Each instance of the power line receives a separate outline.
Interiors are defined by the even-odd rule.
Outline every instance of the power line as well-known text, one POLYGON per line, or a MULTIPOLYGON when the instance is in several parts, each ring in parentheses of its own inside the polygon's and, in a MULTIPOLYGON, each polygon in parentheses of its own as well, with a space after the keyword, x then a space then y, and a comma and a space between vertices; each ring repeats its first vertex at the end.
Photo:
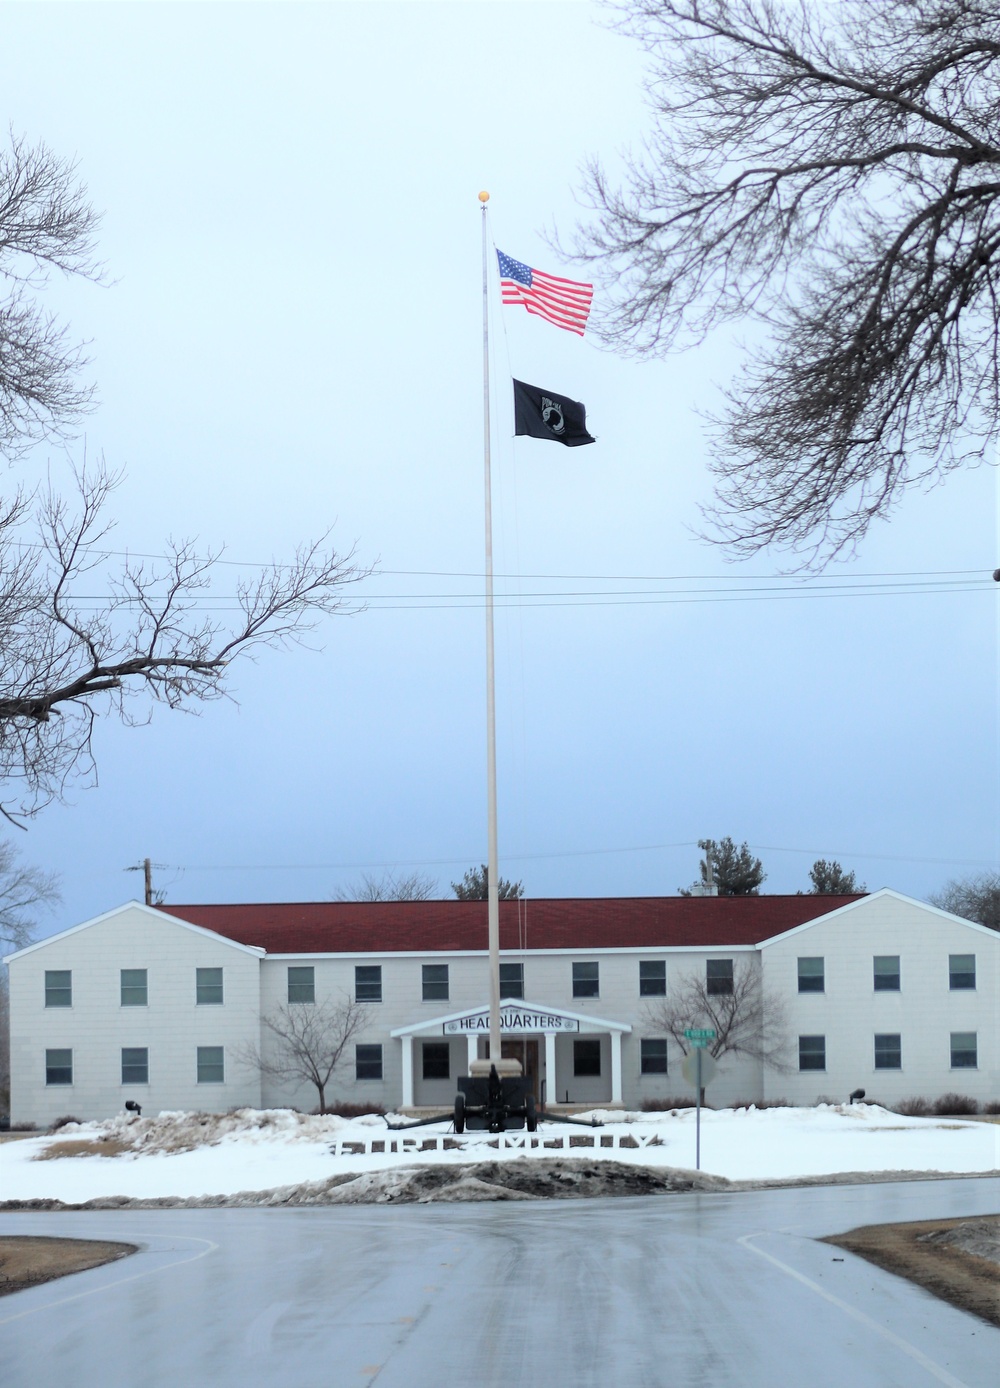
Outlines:
MULTIPOLYGON (((299 864, 202 864, 172 865, 174 870, 182 872, 356 871, 367 869, 385 869, 405 867, 442 867, 466 864, 477 859, 477 853, 471 852, 456 857, 299 864)), ((769 845, 747 844, 755 852, 787 853, 828 859, 869 862, 927 863, 940 866, 983 868, 996 866, 990 861, 930 857, 925 854, 907 855, 769 845)), ((504 852, 505 862, 518 862, 605 856, 630 853, 659 852, 700 846, 696 840, 679 842, 538 852, 504 852)))
MULTIPOLYGON (((786 578, 788 582, 811 582, 826 575, 808 575, 690 574, 612 574, 506 573, 495 571, 494 578, 550 580, 656 581, 661 582, 688 581, 739 581, 752 582, 786 578)), ((921 578, 982 575, 985 570, 979 568, 965 570, 879 571, 845 574, 845 581, 856 578, 896 578, 914 577, 921 578)), ((415 570, 378 569, 378 575, 403 576, 458 577, 475 578, 483 576, 479 571, 415 570)))
MULTIPOLYGON (((722 574, 679 574, 539 573, 510 573, 497 570, 494 575, 496 579, 549 581, 680 582, 720 582, 747 583, 781 581, 806 585, 827 578, 827 575, 766 574, 762 575, 728 573, 722 574)), ((983 568, 976 569, 899 571, 866 571, 846 574, 843 579, 833 581, 846 583, 874 578, 903 579, 990 576, 983 568)), ((482 570, 417 570, 378 568, 374 576, 465 578, 482 578, 482 570)), ((88 553, 105 558, 145 559, 171 562, 175 556, 163 553, 93 548, 88 553)), ((294 562, 260 561, 227 559, 220 556, 211 560, 213 566, 265 569, 263 570, 294 568, 294 562)), ((19 547, 38 549, 45 547, 40 541, 19 541, 19 547)))
MULTIPOLYGON (((505 608, 531 608, 682 605, 710 603, 799 601, 821 599, 907 597, 966 594, 998 591, 991 580, 969 582, 960 580, 945 584, 916 583, 788 589, 778 587, 747 590, 715 589, 653 590, 616 590, 508 593, 497 595, 496 605, 505 608)), ((484 605, 484 596, 476 593, 362 593, 344 596, 343 611, 399 611, 476 610, 484 605)), ((178 609, 217 614, 243 611, 238 595, 228 594, 186 595, 178 609)), ((111 604, 117 607, 131 607, 143 602, 156 602, 157 594, 147 594, 143 597, 69 593, 68 598, 82 611, 98 611, 111 604)))

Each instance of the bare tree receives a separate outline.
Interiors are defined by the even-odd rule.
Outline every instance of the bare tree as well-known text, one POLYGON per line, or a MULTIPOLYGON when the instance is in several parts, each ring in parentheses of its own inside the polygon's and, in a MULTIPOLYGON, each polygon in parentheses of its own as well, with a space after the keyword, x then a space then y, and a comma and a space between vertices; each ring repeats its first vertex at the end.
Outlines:
POLYGON ((342 1000, 319 1003, 294 1003, 280 1006, 261 1020, 271 1038, 261 1047, 250 1042, 236 1049, 239 1059, 262 1075, 285 1082, 313 1084, 317 1091, 319 1112, 327 1112, 326 1090, 345 1057, 350 1041, 367 1025, 369 1009, 346 994, 342 1000))
POLYGON ((219 553, 201 554, 189 543, 172 544, 161 562, 124 559, 117 567, 106 547, 110 523, 103 513, 117 480, 101 467, 77 473, 78 500, 75 508, 50 489, 33 502, 18 495, 0 516, 0 779, 17 788, 17 806, 0 807, 7 816, 29 815, 62 794, 71 776, 93 776, 92 734, 99 712, 112 712, 128 725, 148 721, 155 703, 186 709, 227 694, 226 678, 234 657, 300 640, 322 615, 358 609, 341 595, 345 586, 365 576, 352 555, 324 548, 325 540, 303 547, 289 565, 274 565, 233 583, 234 590, 221 599, 212 588, 219 553))
POLYGON ((810 889, 810 894, 847 894, 862 893, 867 890, 865 884, 858 884, 855 871, 845 871, 838 861, 820 859, 813 864, 809 874, 812 885, 810 889))
MULTIPOLYGON (((465 901, 476 900, 487 900, 488 894, 489 873, 487 864, 482 864, 479 868, 473 867, 467 870, 460 882, 452 882, 451 886, 457 899, 465 901)), ((523 882, 498 877, 498 896, 501 900, 522 898, 524 893, 523 882)))
POLYGON ((0 840, 0 954, 21 949, 30 943, 38 924, 38 912, 52 910, 61 899, 58 877, 54 873, 19 863, 17 851, 11 843, 0 840))
POLYGON ((620 23, 648 52, 652 131, 618 185, 596 163, 589 170, 588 195, 596 216, 579 234, 576 250, 603 277, 613 304, 602 328, 607 343, 654 355, 703 336, 722 321, 753 316, 764 325, 765 345, 751 352, 713 429, 717 502, 707 511, 714 537, 744 556, 774 543, 804 552, 813 563, 855 546, 875 518, 887 516, 906 488, 982 457, 1000 414, 1000 177, 1000 6, 975 0, 619 0, 620 23))
POLYGON ((408 873, 399 873, 389 870, 378 875, 364 873, 358 881, 334 892, 332 901, 343 902, 423 901, 434 897, 438 888, 437 882, 430 877, 415 871, 408 873))
POLYGON ((929 896, 931 904, 950 913, 981 924, 993 930, 1000 931, 1000 871, 986 871, 961 879, 955 879, 947 883, 942 890, 929 896))
POLYGON ((94 233, 99 219, 88 200, 86 189, 76 178, 76 165, 53 154, 43 143, 33 145, 11 133, 9 149, 0 151, 0 275, 9 287, 0 307, 0 454, 11 461, 43 438, 61 437, 91 404, 92 388, 77 382, 86 361, 84 347, 71 342, 65 329, 37 300, 53 270, 100 281, 103 272, 94 257, 94 233))
POLYGON ((650 1026, 671 1038, 685 1055, 692 1045, 685 1035, 685 1029, 702 1028, 715 1030, 716 1036, 706 1047, 715 1059, 727 1055, 752 1058, 779 1072, 788 1068, 788 1043, 786 1012, 782 999, 764 990, 759 970, 745 961, 736 960, 731 981, 721 978, 707 979, 706 974, 693 972, 678 978, 660 1004, 649 1004, 646 1015, 650 1026))

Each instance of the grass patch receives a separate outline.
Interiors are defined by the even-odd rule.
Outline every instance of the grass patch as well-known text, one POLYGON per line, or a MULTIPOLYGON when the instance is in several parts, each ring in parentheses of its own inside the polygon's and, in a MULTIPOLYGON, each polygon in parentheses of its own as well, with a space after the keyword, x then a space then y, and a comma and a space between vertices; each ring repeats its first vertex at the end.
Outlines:
POLYGON ((1000 1215, 974 1219, 953 1219, 870 1226, 822 1240, 862 1257, 887 1271, 906 1278, 934 1294, 1000 1328, 1000 1263, 995 1261, 1000 1233, 1000 1215))
POLYGON ((138 1251, 135 1245, 114 1242, 26 1236, 1 1236, 0 1241, 0 1297, 63 1276, 96 1267, 138 1251))
POLYGON ((50 1144, 34 1156, 33 1160, 40 1161, 64 1158, 93 1156, 108 1157, 116 1157, 131 1149, 117 1138, 108 1137, 96 1139, 68 1139, 50 1144))

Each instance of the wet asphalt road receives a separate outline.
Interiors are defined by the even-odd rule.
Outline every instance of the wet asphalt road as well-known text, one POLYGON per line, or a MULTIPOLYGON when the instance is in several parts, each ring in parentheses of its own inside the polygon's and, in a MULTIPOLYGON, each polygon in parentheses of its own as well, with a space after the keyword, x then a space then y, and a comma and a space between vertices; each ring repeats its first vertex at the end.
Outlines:
POLYGON ((871 1222, 983 1214, 1000 1210, 1000 1182, 975 1179, 749 1193, 584 1201, 295 1210, 151 1211, 0 1215, 0 1232, 96 1237, 137 1242, 143 1251, 118 1263, 0 1299, 0 1380, 5 1388, 249 1388, 268 1384, 291 1388, 437 1388, 513 1388, 537 1384, 601 1388, 920 1388, 999 1388, 1000 1332, 853 1257, 814 1239, 871 1222))

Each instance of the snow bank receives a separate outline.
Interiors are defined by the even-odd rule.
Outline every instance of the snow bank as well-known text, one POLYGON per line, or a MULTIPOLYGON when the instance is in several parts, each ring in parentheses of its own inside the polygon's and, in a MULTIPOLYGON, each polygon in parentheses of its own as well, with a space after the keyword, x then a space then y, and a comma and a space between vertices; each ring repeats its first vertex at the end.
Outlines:
MULTIPOLYGON (((467 1147, 443 1152, 371 1152, 371 1140, 390 1136, 382 1118, 347 1119, 301 1115, 288 1110, 241 1110, 223 1116, 178 1112, 133 1119, 123 1115, 104 1122, 68 1125, 55 1134, 0 1144, 0 1197, 4 1201, 58 1201, 70 1204, 118 1198, 145 1200, 240 1196, 240 1203, 261 1203, 260 1192, 272 1197, 267 1203, 311 1203, 307 1190, 328 1192, 321 1203, 334 1203, 333 1190, 363 1177, 350 1199, 424 1198, 419 1194, 400 1194, 416 1171, 448 1167, 452 1195, 427 1198, 478 1199, 482 1163, 518 1163, 535 1171, 543 1161, 567 1174, 612 1162, 616 1170, 684 1172, 690 1177, 695 1164, 695 1110, 654 1113, 594 1112, 603 1129, 569 1129, 607 1137, 640 1135, 650 1141, 631 1150, 590 1145, 559 1155, 467 1147), (337 1158, 331 1149, 335 1142, 351 1141, 356 1150, 337 1158), (90 1155, 88 1149, 97 1141, 120 1156, 90 1155)), ((904 1117, 873 1105, 821 1105, 815 1108, 702 1110, 701 1168, 708 1175, 738 1182, 834 1177, 848 1173, 988 1173, 1000 1170, 1000 1125, 954 1119, 904 1117)), ((415 1131, 415 1137, 451 1131, 449 1123, 415 1131)), ((617 1184, 608 1166, 606 1186, 579 1193, 606 1193, 617 1184)), ((540 1133, 566 1133, 564 1126, 541 1124, 540 1133)))

